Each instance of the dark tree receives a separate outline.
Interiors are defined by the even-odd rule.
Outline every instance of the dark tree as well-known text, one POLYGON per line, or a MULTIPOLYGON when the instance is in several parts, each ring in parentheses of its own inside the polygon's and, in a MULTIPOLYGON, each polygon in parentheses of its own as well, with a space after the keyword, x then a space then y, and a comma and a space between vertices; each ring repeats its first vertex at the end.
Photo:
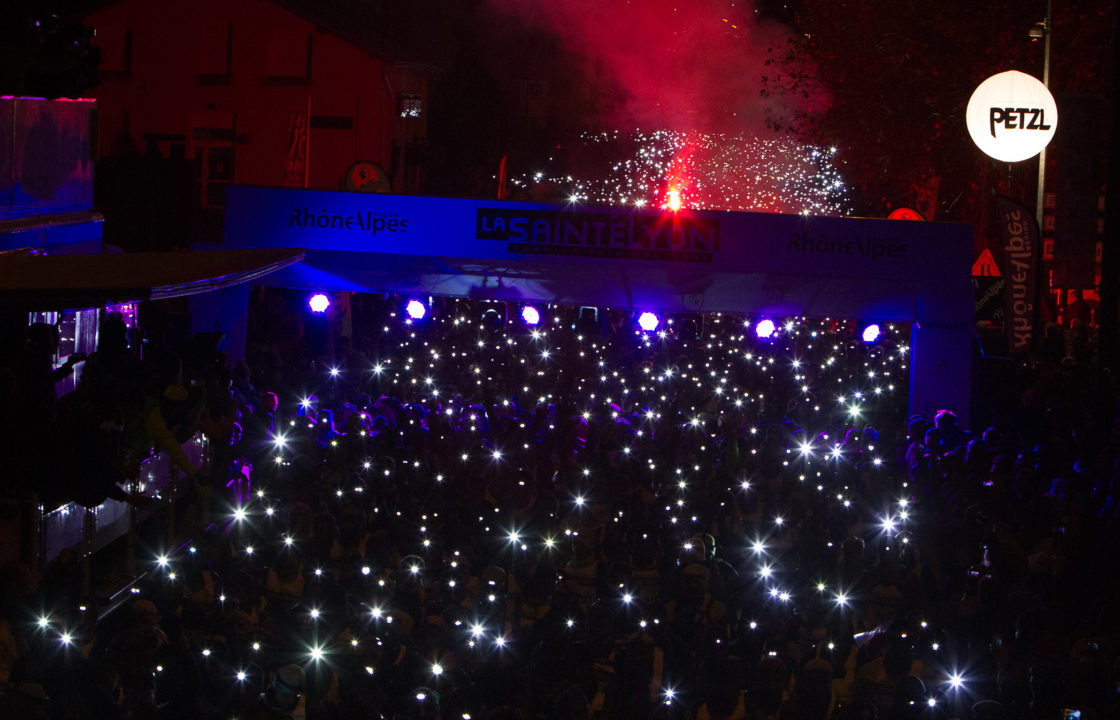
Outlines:
POLYGON ((73 13, 80 3, 63 0, 10 0, 0 4, 0 94, 44 97, 49 99, 80 96, 98 83, 99 52, 91 45, 92 29, 82 24, 73 13))
MULTIPOLYGON (((1033 200, 1036 164, 1030 161, 1010 166, 987 159, 973 144, 965 127, 964 111, 971 93, 984 78, 1012 68, 1041 77, 1044 44, 1029 40, 1030 28, 1045 17, 1045 0, 980 2, 952 0, 936 3, 898 3, 887 0, 803 0, 792 22, 802 36, 802 51, 816 66, 816 79, 832 97, 828 110, 809 124, 816 141, 840 147, 847 175, 861 197, 857 201, 864 213, 878 215, 905 204, 933 214, 928 219, 980 222, 991 188, 1033 200)), ((1055 3, 1052 48, 1051 88, 1055 95, 1102 92, 1108 81, 1113 11, 1107 0, 1055 3)))

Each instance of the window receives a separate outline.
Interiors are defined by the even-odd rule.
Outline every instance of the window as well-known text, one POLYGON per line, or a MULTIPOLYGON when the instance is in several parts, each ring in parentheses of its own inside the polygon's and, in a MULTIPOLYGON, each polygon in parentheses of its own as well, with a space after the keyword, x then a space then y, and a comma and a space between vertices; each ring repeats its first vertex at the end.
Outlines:
POLYGON ((399 97, 400 117, 405 118, 419 118, 422 114, 422 97, 418 95, 405 93, 401 93, 399 97))
POLYGON ((108 26, 95 28, 94 44, 100 49, 100 57, 99 72, 110 77, 117 75, 127 75, 131 73, 132 53, 132 32, 129 28, 108 26))
POLYGON ((226 187, 234 181, 236 120, 233 113, 213 111, 194 112, 191 119, 190 154, 196 163, 197 179, 197 196, 202 207, 211 208, 223 207, 226 187))
POLYGON ((203 84, 228 84, 230 79, 232 57, 232 22, 206 22, 200 27, 199 44, 199 68, 198 81, 203 84))

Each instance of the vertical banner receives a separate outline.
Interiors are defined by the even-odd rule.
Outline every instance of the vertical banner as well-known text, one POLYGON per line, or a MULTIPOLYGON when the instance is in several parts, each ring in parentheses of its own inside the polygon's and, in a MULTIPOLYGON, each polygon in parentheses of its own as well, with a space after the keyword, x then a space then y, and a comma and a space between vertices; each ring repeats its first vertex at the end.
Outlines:
POLYGON ((1018 201, 998 195, 995 200, 996 220, 1003 249, 1003 268, 1005 309, 1004 316, 1009 351, 1014 354, 1026 354, 1031 350, 1035 332, 1035 310, 1037 275, 1037 257, 1040 234, 1034 213, 1018 201))
POLYGON ((288 108, 288 135, 283 186, 288 187, 306 187, 308 154, 309 130, 309 105, 304 106, 292 106, 288 108))

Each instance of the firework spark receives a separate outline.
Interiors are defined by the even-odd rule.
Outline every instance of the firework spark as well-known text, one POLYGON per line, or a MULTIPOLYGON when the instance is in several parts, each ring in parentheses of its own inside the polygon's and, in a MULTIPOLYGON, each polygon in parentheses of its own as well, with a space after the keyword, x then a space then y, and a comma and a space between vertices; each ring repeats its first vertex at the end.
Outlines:
POLYGON ((758 138, 750 136, 662 130, 628 134, 609 132, 582 135, 581 144, 591 159, 586 168, 567 175, 552 174, 541 170, 513 179, 513 184, 524 189, 535 183, 548 182, 567 189, 568 202, 669 208, 677 204, 691 209, 793 213, 835 216, 845 214, 847 188, 834 163, 835 150, 806 146, 789 137, 758 138))

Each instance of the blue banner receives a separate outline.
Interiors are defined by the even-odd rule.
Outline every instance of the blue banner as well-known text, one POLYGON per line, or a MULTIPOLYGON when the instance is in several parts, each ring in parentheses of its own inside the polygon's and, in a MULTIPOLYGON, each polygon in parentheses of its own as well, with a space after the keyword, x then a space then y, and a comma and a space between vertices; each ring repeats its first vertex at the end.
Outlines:
POLYGON ((561 205, 233 186, 227 195, 226 240, 227 246, 307 248, 306 261, 269 277, 270 284, 315 289, 406 293, 596 305, 618 308, 694 312, 772 313, 785 316, 848 317, 913 323, 912 410, 926 413, 944 406, 967 415, 973 338, 972 229, 963 225, 791 215, 561 205))

